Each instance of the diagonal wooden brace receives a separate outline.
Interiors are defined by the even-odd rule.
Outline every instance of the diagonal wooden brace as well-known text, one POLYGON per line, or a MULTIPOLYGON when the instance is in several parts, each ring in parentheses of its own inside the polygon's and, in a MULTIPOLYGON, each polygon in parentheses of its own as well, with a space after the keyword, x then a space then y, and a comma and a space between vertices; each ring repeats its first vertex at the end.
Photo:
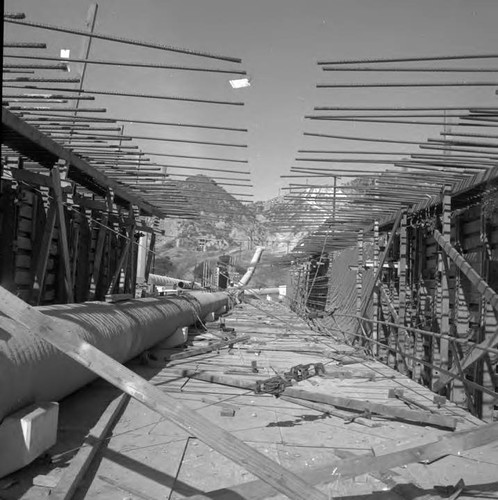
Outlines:
MULTIPOLYGON (((190 434, 196 436, 205 443, 290 498, 298 500, 327 500, 327 496, 314 488, 297 476, 226 431, 205 419, 190 408, 166 394, 92 345, 84 341, 74 332, 61 329, 56 321, 36 310, 0 286, 0 313, 11 318, 93 372, 128 394, 135 399, 174 423, 190 434)), ((9 329, 9 322, 4 325, 9 329)))

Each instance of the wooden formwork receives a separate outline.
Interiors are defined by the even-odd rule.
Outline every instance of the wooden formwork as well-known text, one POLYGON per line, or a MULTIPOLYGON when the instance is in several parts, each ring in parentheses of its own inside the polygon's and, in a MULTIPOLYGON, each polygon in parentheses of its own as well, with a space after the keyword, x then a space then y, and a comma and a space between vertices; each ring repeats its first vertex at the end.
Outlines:
MULTIPOLYGON (((375 223, 369 232, 359 232, 357 249, 349 248, 333 255, 329 279, 330 283, 327 307, 320 322, 330 329, 342 331, 353 342, 363 346, 375 357, 421 384, 469 409, 473 414, 487 421, 496 420, 498 404, 498 329, 498 196, 495 177, 478 188, 452 196, 448 187, 443 188, 439 202, 400 211, 396 219, 380 224, 378 237, 375 223)), ((300 281, 294 294, 296 300, 306 294, 300 281)))
MULTIPOLYGON (((3 156, 2 161, 2 172, 0 190, 0 232, 2 236, 0 247, 0 284, 27 302, 35 305, 93 300, 104 300, 106 295, 120 293, 135 294, 138 249, 140 233, 155 232, 138 215, 135 207, 116 203, 112 190, 108 189, 105 197, 98 197, 74 182, 65 178, 67 169, 63 161, 56 164, 49 170, 34 162, 25 162, 18 156, 3 156)), ((146 255, 154 251, 153 244, 146 249, 146 255)))

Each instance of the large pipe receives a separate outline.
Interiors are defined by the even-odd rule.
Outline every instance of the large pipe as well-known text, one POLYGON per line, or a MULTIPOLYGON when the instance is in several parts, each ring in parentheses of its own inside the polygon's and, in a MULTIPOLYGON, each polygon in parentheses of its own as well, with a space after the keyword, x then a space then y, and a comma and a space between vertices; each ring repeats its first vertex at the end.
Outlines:
MULTIPOLYGON (((172 334, 179 328, 191 325, 212 313, 219 314, 229 306, 229 294, 221 293, 194 292, 173 297, 136 299, 114 304, 95 302, 76 304, 43 306, 36 309, 54 318, 62 329, 85 340, 120 362, 124 363, 172 334)), ((42 401, 58 401, 96 378, 94 374, 34 334, 20 327, 17 334, 12 335, 2 328, 10 319, 0 314, 0 421, 9 414, 32 403, 42 401)))
POLYGON ((237 285, 239 287, 245 287, 250 281, 255 271, 256 267, 260 260, 265 247, 258 246, 255 252, 248 268, 246 272, 237 285))
POLYGON ((186 280, 179 279, 167 276, 160 275, 149 273, 148 279, 148 283, 153 285, 160 286, 172 286, 176 285, 180 288, 202 288, 202 285, 199 283, 186 280))

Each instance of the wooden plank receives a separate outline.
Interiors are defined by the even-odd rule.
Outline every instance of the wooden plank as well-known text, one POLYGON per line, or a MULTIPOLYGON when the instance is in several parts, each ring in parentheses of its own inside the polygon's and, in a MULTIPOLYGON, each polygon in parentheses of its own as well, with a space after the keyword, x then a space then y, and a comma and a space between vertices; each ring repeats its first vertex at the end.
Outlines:
POLYGON ((134 298, 132 294, 128 293, 119 293, 115 294, 106 294, 105 297, 105 302, 111 303, 115 303, 130 300, 134 298))
MULTIPOLYGON (((49 188, 53 188, 53 183, 52 179, 49 175, 45 175, 23 169, 11 169, 13 179, 38 186, 41 186, 49 188)), ((61 182, 61 188, 62 192, 67 193, 73 192, 74 183, 70 181, 65 180, 61 182)))
POLYGON ((56 213, 56 200, 51 199, 46 219, 44 231, 41 242, 36 267, 34 283, 32 292, 33 300, 38 305, 42 302, 47 276, 47 268, 52 242, 57 214, 56 213))
MULTIPOLYGON (((400 226, 400 237, 399 248, 400 254, 399 269, 398 316, 398 323, 402 326, 406 326, 406 304, 407 274, 407 216, 404 212, 400 226)), ((401 373, 406 375, 408 372, 408 365, 405 358, 401 353, 407 351, 408 340, 408 333, 402 328, 394 330, 394 336, 395 342, 398 348, 398 352, 396 356, 396 369, 401 373)))
POLYGON ((107 436, 130 399, 128 394, 122 394, 111 402, 99 419, 97 423, 89 432, 78 452, 71 460, 70 464, 65 470, 56 487, 52 490, 48 496, 52 500, 70 500, 73 496, 78 486, 91 464, 96 454, 105 441, 107 436))
POLYGON ((361 309, 360 310, 360 316, 364 317, 368 308, 370 301, 371 301, 374 288, 382 272, 384 264, 395 237, 396 232, 400 224, 402 218, 403 212, 402 210, 399 210, 395 220, 393 226, 389 239, 386 246, 385 250, 382 255, 379 262, 379 266, 375 273, 374 277, 367 287, 363 296, 361 309))
POLYGON ((156 235, 154 232, 151 233, 149 247, 147 251, 147 255, 144 275, 145 281, 148 282, 148 279, 152 265, 153 260, 154 256, 154 249, 155 245, 156 235))
MULTIPOLYGON (((330 483, 348 477, 354 477, 364 474, 384 471, 411 463, 430 462, 451 454, 458 454, 466 450, 477 448, 498 440, 498 423, 494 423, 467 430, 447 434, 433 442, 378 456, 369 455, 333 461, 326 466, 314 469, 306 469, 299 472, 300 476, 309 483, 316 485, 324 483, 330 483)), ((234 486, 211 491, 203 495, 195 495, 188 497, 192 500, 202 500, 206 498, 213 500, 232 500, 236 498, 240 500, 261 500, 275 495, 275 490, 261 481, 256 480, 234 486)))
POLYGON ((320 492, 292 473, 234 436, 210 422, 189 407, 169 396, 121 364, 88 343, 80 339, 75 331, 67 331, 59 328, 53 319, 39 312, 0 286, 0 311, 24 326, 29 330, 45 340, 67 355, 148 407, 174 423, 190 434, 195 436, 211 447, 269 484, 277 490, 292 499, 301 500, 327 500, 327 496, 320 492))
POLYGON ((107 294, 112 294, 120 278, 121 273, 124 264, 129 253, 132 242, 132 239, 127 239, 124 250, 122 252, 120 257, 110 284, 108 289, 107 294))
MULTIPOLYGON (((442 253, 440 256, 441 288, 441 321, 440 332, 449 336, 450 302, 449 277, 449 266, 442 261, 446 261, 446 255, 442 253)), ((450 241, 451 231, 451 190, 450 186, 444 186, 442 204, 442 236, 446 241, 450 241)), ((447 339, 440 339, 440 367, 447 370, 449 365, 449 344, 447 339)))
POLYGON ((66 219, 64 209, 64 203, 63 194, 61 188, 61 178, 59 168, 56 164, 51 171, 53 182, 53 191, 56 204, 56 212, 59 225, 59 241, 63 263, 64 275, 67 298, 68 303, 74 303, 74 294, 70 258, 68 235, 66 223, 66 219))
POLYGON ((493 289, 474 269, 466 260, 443 236, 439 231, 434 230, 434 238, 448 256, 468 279, 477 290, 492 306, 495 311, 498 312, 498 294, 493 289))
POLYGON ((104 213, 100 222, 98 225, 99 229, 98 230, 97 242, 93 262, 94 262, 92 275, 91 282, 91 291, 93 294, 92 300, 96 300, 98 297, 98 288, 101 277, 100 272, 102 264, 103 259, 103 255, 107 233, 107 229, 108 215, 104 213))
POLYGON ((160 354, 162 359, 167 361, 172 360, 184 359, 211 352, 235 344, 235 343, 246 342, 251 339, 251 335, 244 335, 229 340, 216 342, 204 347, 199 347, 189 348, 185 350, 162 349, 159 347, 151 349, 154 353, 160 354))
POLYGON ((346 397, 336 396, 304 390, 296 387, 290 387, 285 390, 283 394, 287 396, 328 404, 342 408, 351 409, 358 411, 369 411, 377 414, 410 422, 423 423, 440 427, 452 429, 456 429, 456 418, 418 411, 410 410, 401 407, 385 405, 346 397))

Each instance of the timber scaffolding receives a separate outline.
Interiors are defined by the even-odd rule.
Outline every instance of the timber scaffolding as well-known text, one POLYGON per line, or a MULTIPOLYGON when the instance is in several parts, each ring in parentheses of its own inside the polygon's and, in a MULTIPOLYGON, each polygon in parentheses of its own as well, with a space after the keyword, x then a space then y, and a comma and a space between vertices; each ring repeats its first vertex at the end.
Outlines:
MULTIPOLYGON (((297 256, 292 271, 291 307, 317 327, 338 335, 350 344, 366 347, 375 358, 466 408, 475 415, 488 421, 498 419, 498 176, 497 135, 488 132, 490 127, 496 127, 498 106, 451 106, 429 107, 408 106, 315 106, 314 113, 305 117, 309 122, 322 128, 333 122, 393 123, 434 125, 444 129, 439 136, 423 142, 387 137, 336 135, 323 130, 304 132, 305 141, 313 141, 313 146, 297 151, 296 164, 285 178, 307 178, 307 184, 291 183, 283 200, 289 200, 289 210, 282 209, 273 219, 276 227, 308 232, 296 247, 297 256), (354 144, 350 149, 327 149, 317 144, 331 144, 335 141, 354 144), (296 212, 295 200, 302 204, 296 212), (407 150, 394 152, 391 147, 407 150), (362 150, 363 143, 372 146, 362 150)), ((362 72, 421 71, 435 73, 448 69, 392 66, 396 63, 467 59, 467 56, 443 57, 324 61, 317 63, 326 71, 362 72)), ((317 88, 358 87, 410 87, 412 83, 320 85, 317 88)), ((439 86, 429 81, 419 86, 439 86)))
MULTIPOLYGON (((203 183, 251 188, 244 154, 248 145, 226 137, 243 135, 248 129, 230 124, 151 121, 145 116, 109 116, 106 106, 115 109, 113 100, 121 98, 153 102, 173 102, 183 105, 240 108, 245 103, 228 99, 212 99, 201 96, 174 96, 87 88, 84 76, 96 66, 112 71, 114 66, 137 71, 168 71, 241 77, 247 72, 240 68, 241 59, 156 43, 131 39, 97 32, 98 5, 94 2, 89 9, 85 30, 41 24, 27 19, 24 13, 5 14, 4 19, 7 36, 4 46, 2 113, 2 157, 0 175, 0 231, 3 239, 0 248, 0 284, 33 305, 104 300, 106 295, 124 294, 134 296, 137 282, 144 283, 154 265, 156 236, 164 233, 161 220, 167 218, 200 219, 203 201, 211 198, 203 183), (183 65, 97 59, 91 55, 94 40, 150 49, 151 54, 167 53, 216 62, 221 66, 183 65), (54 32, 63 32, 82 39, 81 56, 64 58, 53 51, 50 35, 54 32), (34 32, 40 33, 40 42, 19 42, 34 32), (189 138, 188 130, 200 131, 206 136, 196 141, 189 138), (167 151, 151 149, 150 144, 172 145, 167 151), (205 154, 197 155, 188 154, 192 145, 205 154), (151 128, 159 129, 158 135, 140 133, 151 128), (76 76, 54 76, 72 69, 76 76), (209 174, 185 183, 187 176, 209 174), (105 107, 92 105, 98 99, 104 99, 105 107)), ((252 195, 244 193, 227 193, 242 198, 252 195)))

